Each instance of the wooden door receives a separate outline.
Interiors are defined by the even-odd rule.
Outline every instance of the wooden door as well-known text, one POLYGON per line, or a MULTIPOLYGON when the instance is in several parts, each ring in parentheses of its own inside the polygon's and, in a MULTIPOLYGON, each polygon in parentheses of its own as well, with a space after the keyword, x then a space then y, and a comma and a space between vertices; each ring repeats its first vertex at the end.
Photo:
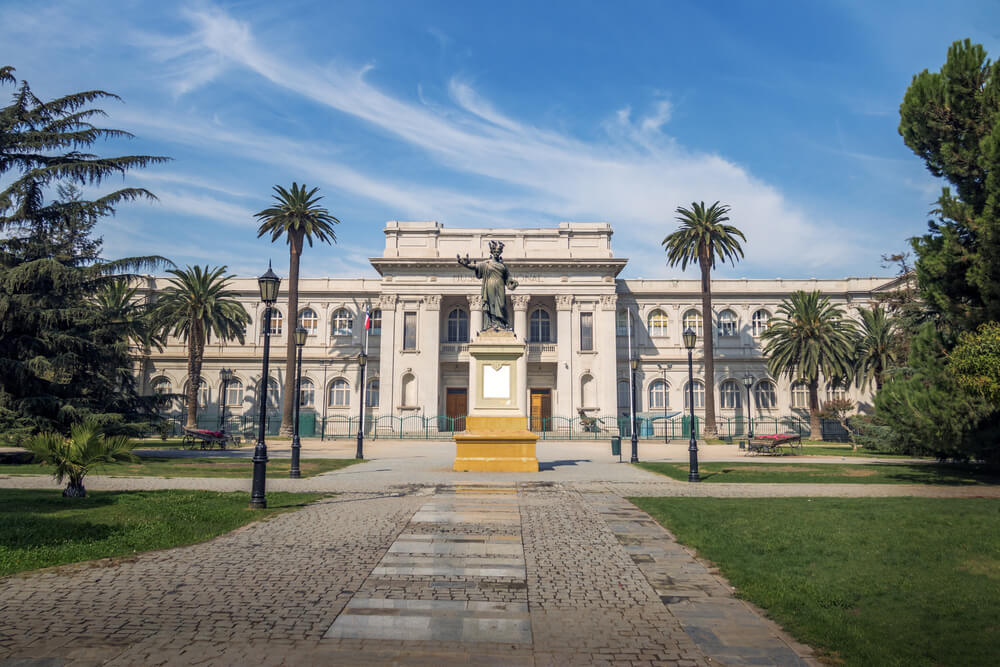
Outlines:
POLYGON ((551 430, 551 389, 531 389, 530 400, 531 431, 551 430))
POLYGON ((448 388, 446 391, 446 416, 450 418, 449 423, 453 423, 455 431, 465 431, 465 418, 467 415, 467 390, 464 388, 448 388))

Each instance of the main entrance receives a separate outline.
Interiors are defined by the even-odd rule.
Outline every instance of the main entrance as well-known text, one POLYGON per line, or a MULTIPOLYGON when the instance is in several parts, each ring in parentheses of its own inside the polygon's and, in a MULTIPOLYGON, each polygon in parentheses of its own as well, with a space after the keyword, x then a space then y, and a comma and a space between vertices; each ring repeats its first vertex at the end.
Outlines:
POLYGON ((467 389, 463 388, 447 388, 446 393, 446 415, 449 419, 447 424, 455 431, 465 431, 465 418, 468 412, 467 403, 467 389))
POLYGON ((530 390, 530 423, 532 431, 546 431, 551 430, 551 389, 533 389, 530 390))

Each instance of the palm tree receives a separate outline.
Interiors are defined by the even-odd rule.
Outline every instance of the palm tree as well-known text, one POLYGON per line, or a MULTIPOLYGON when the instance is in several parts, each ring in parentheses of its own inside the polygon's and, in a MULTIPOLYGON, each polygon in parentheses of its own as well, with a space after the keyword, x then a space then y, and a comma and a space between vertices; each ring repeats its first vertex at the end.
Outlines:
POLYGON ((859 388, 863 389, 873 383, 877 393, 882 387, 886 371, 897 363, 896 347, 894 340, 896 333, 895 322, 882 305, 875 305, 872 309, 860 308, 861 324, 859 333, 855 375, 855 380, 859 388))
POLYGON ((689 263, 697 263, 701 271, 702 313, 704 326, 703 351, 705 370, 705 417, 704 438, 715 437, 716 431, 714 389, 714 352, 711 289, 711 271, 719 260, 734 263, 743 256, 743 250, 737 238, 746 240, 744 234, 735 226, 724 224, 729 218, 730 207, 717 202, 706 208, 704 202, 690 204, 692 208, 678 207, 675 211, 681 226, 663 240, 669 266, 676 266, 679 262, 683 271, 689 263))
POLYGON ((812 292, 796 291, 778 307, 779 316, 773 318, 761 337, 765 342, 764 353, 768 358, 768 369, 775 377, 785 373, 790 380, 807 382, 809 393, 810 427, 812 439, 821 439, 818 391, 820 375, 830 382, 842 382, 851 375, 857 333, 854 323, 846 318, 841 308, 835 306, 817 290, 812 292))
POLYGON ((142 349, 152 346, 162 349, 162 338, 150 330, 150 310, 147 304, 137 298, 138 288, 131 285, 128 277, 116 277, 99 285, 93 297, 94 301, 102 315, 107 326, 113 327, 118 336, 129 345, 142 349))
POLYGON ((121 435, 108 437, 102 434, 100 424, 91 418, 71 426, 69 439, 58 433, 47 432, 37 435, 24 443, 24 447, 31 451, 40 462, 53 464, 55 468, 53 474, 59 484, 68 476, 69 482, 62 494, 65 497, 86 497, 86 492, 82 480, 94 465, 104 462, 110 463, 121 460, 139 461, 132 451, 136 443, 125 435, 121 435))
MULTIPOLYGON (((284 235, 289 246, 290 256, 288 288, 288 312, 289 330, 294 329, 297 322, 299 266, 304 240, 308 240, 310 248, 313 244, 313 238, 329 243, 337 242, 333 225, 341 222, 324 208, 317 206, 322 197, 316 195, 318 187, 307 191, 307 186, 293 183, 290 191, 275 185, 274 205, 255 214, 261 224, 258 230, 258 238, 270 232, 272 243, 284 235)), ((290 436, 293 426, 293 401, 296 395, 295 378, 296 350, 294 336, 288 334, 286 348, 286 368, 281 433, 290 436)))
POLYGON ((153 314, 154 330, 182 338, 188 344, 188 385, 186 393, 187 411, 187 428, 197 428, 198 395, 205 344, 210 342, 213 334, 225 341, 236 340, 243 345, 247 325, 251 319, 242 304, 235 300, 236 292, 227 289, 231 276, 224 275, 228 267, 204 268, 196 265, 182 270, 172 269, 167 272, 173 276, 155 304, 153 314))

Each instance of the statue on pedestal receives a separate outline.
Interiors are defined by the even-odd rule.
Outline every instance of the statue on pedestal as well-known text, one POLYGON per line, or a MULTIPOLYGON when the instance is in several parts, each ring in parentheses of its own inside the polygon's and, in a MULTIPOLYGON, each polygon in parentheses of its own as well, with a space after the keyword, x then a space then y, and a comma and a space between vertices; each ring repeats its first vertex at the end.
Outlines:
POLYGON ((489 244, 491 257, 482 261, 474 262, 470 260, 468 254, 463 258, 457 254, 458 263, 475 272, 477 278, 482 280, 481 294, 483 301, 483 329, 512 330, 512 323, 508 315, 506 303, 506 289, 515 290, 519 283, 510 277, 508 269, 501 256, 504 245, 502 242, 491 240, 489 244))

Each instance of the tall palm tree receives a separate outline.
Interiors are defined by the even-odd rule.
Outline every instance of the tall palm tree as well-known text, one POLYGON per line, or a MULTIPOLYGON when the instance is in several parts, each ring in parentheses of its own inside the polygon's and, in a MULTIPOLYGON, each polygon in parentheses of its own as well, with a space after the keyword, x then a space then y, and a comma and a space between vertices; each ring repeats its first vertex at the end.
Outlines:
POLYGON ((296 395, 295 378, 296 351, 294 338, 291 334, 298 320, 298 291, 299 269, 304 240, 308 240, 311 248, 314 238, 327 243, 337 242, 333 226, 341 222, 318 204, 322 197, 316 195, 318 188, 307 190, 307 186, 293 183, 290 191, 275 185, 274 205, 254 215, 260 222, 258 238, 270 232, 272 243, 284 235, 289 246, 290 256, 288 288, 288 311, 289 333, 286 337, 286 368, 281 433, 288 435, 292 433, 293 403, 296 395))
POLYGON ((846 318, 842 309, 832 304, 826 296, 821 296, 819 291, 807 292, 800 290, 795 292, 778 307, 778 316, 771 319, 769 327, 760 336, 765 342, 764 352, 768 359, 768 368, 774 377, 784 373, 791 381, 803 381, 808 385, 811 439, 821 439, 818 388, 821 374, 828 382, 842 382, 851 375, 857 333, 854 323, 846 318))
POLYGON ((743 250, 737 238, 746 240, 744 233, 734 226, 725 224, 729 219, 730 207, 718 201, 706 208, 705 202, 692 202, 691 208, 679 207, 675 211, 681 226, 663 240, 669 266, 681 265, 683 271, 689 263, 698 263, 701 273, 702 311, 704 332, 703 339, 703 351, 705 370, 705 417, 704 438, 715 437, 716 427, 714 389, 714 351, 711 288, 711 272, 719 260, 734 263, 743 256, 743 250))
POLYGON ((205 344, 210 342, 213 334, 225 341, 236 340, 242 345, 250 317, 242 304, 235 299, 237 293, 227 289, 231 276, 224 275, 228 267, 204 268, 196 265, 182 270, 172 269, 167 272, 174 276, 155 302, 153 318, 155 330, 183 339, 188 344, 188 385, 186 393, 187 411, 187 428, 197 428, 198 395, 205 344))
POLYGON ((877 393, 882 387, 886 371, 897 363, 896 347, 894 340, 896 333, 895 322, 882 305, 876 305, 871 309, 859 308, 861 323, 859 333, 855 375, 857 386, 863 389, 873 383, 877 393))

